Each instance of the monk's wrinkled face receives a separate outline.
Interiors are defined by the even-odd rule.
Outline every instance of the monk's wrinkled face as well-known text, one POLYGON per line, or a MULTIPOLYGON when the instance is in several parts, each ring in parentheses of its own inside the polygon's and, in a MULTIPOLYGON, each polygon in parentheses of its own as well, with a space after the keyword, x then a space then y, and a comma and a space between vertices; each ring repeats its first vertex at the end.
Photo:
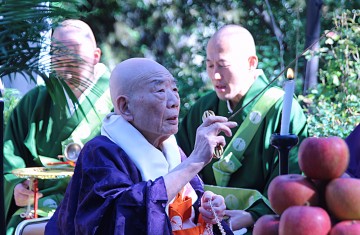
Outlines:
POLYGON ((157 71, 151 75, 149 75, 145 78, 138 79, 134 86, 131 96, 128 103, 128 108, 132 115, 132 120, 130 121, 144 136, 148 141, 156 145, 156 143, 160 143, 178 131, 178 121, 180 101, 175 79, 173 77, 166 69, 157 71))

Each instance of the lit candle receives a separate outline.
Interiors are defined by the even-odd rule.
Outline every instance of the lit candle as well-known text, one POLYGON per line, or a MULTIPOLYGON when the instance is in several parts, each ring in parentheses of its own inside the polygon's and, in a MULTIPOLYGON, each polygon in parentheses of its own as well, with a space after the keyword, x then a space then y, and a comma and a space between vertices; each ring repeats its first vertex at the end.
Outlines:
POLYGON ((287 72, 287 79, 284 83, 283 87, 285 92, 283 100, 283 104, 282 115, 281 124, 280 135, 288 135, 289 133, 290 119, 292 103, 295 85, 294 76, 293 70, 290 67, 287 72))

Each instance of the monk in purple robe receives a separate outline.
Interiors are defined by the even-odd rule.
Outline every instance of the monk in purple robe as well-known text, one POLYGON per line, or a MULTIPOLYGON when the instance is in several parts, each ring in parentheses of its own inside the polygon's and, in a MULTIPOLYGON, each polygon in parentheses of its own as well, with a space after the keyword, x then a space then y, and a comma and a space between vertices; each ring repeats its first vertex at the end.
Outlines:
POLYGON ((225 146, 225 138, 218 133, 223 132, 228 136, 232 136, 231 129, 238 124, 228 121, 226 117, 214 116, 207 117, 198 129, 194 151, 187 158, 177 144, 174 135, 178 130, 178 121, 180 102, 176 81, 167 69, 153 60, 141 58, 134 58, 120 62, 113 71, 110 80, 110 91, 115 113, 110 113, 103 121, 101 135, 88 142, 83 148, 78 159, 73 176, 67 189, 64 199, 46 226, 46 234, 99 234, 160 235, 173 234, 178 235, 233 234, 223 221, 225 207, 224 198, 209 191, 204 192, 202 182, 198 176, 198 172, 211 161, 215 147, 220 144, 225 146))

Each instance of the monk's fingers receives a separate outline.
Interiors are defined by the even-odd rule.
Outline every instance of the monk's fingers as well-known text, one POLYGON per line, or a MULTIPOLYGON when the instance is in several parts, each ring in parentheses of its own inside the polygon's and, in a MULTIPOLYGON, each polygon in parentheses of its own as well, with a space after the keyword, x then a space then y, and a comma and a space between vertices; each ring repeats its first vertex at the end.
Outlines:
POLYGON ((27 181, 22 182, 24 183, 20 183, 16 185, 14 189, 14 193, 26 195, 32 195, 33 193, 33 191, 29 190, 27 181))
MULTIPOLYGON (((14 195, 15 204, 20 207, 25 206, 27 205, 29 201, 32 202, 33 202, 34 195, 34 191, 31 190, 27 187, 29 186, 28 181, 24 181, 23 183, 20 183, 15 186, 13 195, 14 195)), ((43 194, 39 192, 37 194, 37 198, 39 198, 43 197, 43 194)))
POLYGON ((208 202, 214 198, 212 197, 216 195, 212 192, 210 191, 205 191, 202 196, 201 201, 203 203, 208 202))
POLYGON ((221 198, 223 197, 213 197, 212 201, 211 199, 210 207, 212 211, 219 219, 224 217, 225 215, 225 211, 226 207, 223 199, 221 198))
POLYGON ((223 206, 219 207, 216 207, 214 206, 212 211, 214 215, 214 219, 216 214, 216 216, 219 221, 223 220, 223 219, 225 215, 224 210, 225 212, 225 208, 221 207, 223 206))
POLYGON ((214 207, 211 209, 207 209, 204 207, 200 207, 199 210, 204 220, 208 223, 214 224, 218 222, 216 221, 220 221, 223 220, 224 216, 224 210, 216 207, 214 207))
POLYGON ((15 196, 14 194, 14 198, 15 204, 19 207, 23 207, 27 205, 28 205, 29 201, 32 204, 31 202, 33 201, 33 196, 22 195, 20 194, 16 194, 15 196))
POLYGON ((212 198, 212 204, 215 208, 216 207, 220 208, 220 210, 224 210, 225 212, 226 207, 224 198, 222 197, 224 196, 218 195, 215 194, 212 198))
POLYGON ((204 208, 205 207, 199 207, 199 211, 203 218, 207 223, 212 223, 216 220, 215 219, 214 215, 212 211, 204 208))
POLYGON ((226 142, 224 136, 218 134, 222 133, 220 132, 224 132, 228 135, 232 135, 231 134, 230 126, 231 127, 238 125, 234 122, 215 122, 208 126, 203 123, 197 130, 195 144, 193 153, 199 157, 205 162, 208 163, 213 157, 218 158, 222 155, 223 150, 221 146, 225 146, 226 142), (220 149, 220 153, 219 151, 218 147, 220 149))
POLYGON ((218 135, 225 127, 223 126, 226 126, 226 129, 232 128, 237 126, 237 123, 232 121, 227 121, 229 120, 225 117, 221 116, 210 116, 206 118, 203 123, 202 126, 207 127, 211 126, 218 129, 218 135), (218 124, 220 125, 215 125, 214 127, 214 124, 218 124))
POLYGON ((29 178, 28 180, 23 181, 22 184, 25 188, 29 188, 30 182, 29 178))
POLYGON ((209 116, 205 118, 204 117, 203 115, 203 125, 206 126, 212 125, 213 123, 220 122, 226 122, 229 120, 225 117, 221 116, 209 116))
POLYGON ((215 131, 216 135, 218 135, 222 132, 227 136, 232 136, 232 133, 231 128, 233 128, 237 126, 237 123, 235 122, 216 122, 211 125, 210 128, 214 129, 214 133, 215 131))
POLYGON ((26 188, 25 188, 23 184, 19 184, 15 186, 14 191, 14 196, 15 204, 20 207, 25 206, 29 203, 27 202, 32 199, 34 195, 33 195, 34 193, 26 188))
POLYGON ((210 124, 205 122, 198 128, 198 132, 203 132, 205 136, 206 135, 218 135, 222 132, 225 133, 226 136, 231 136, 232 134, 231 128, 233 128, 237 126, 237 123, 235 122, 231 122, 225 121, 227 122, 213 122, 210 124))

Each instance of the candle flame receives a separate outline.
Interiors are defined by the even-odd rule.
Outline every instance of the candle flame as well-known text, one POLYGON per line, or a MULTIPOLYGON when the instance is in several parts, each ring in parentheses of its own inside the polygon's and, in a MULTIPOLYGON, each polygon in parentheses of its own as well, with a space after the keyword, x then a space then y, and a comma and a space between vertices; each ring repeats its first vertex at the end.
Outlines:
POLYGON ((291 80, 294 79, 294 72, 290 67, 287 71, 287 79, 291 80))

